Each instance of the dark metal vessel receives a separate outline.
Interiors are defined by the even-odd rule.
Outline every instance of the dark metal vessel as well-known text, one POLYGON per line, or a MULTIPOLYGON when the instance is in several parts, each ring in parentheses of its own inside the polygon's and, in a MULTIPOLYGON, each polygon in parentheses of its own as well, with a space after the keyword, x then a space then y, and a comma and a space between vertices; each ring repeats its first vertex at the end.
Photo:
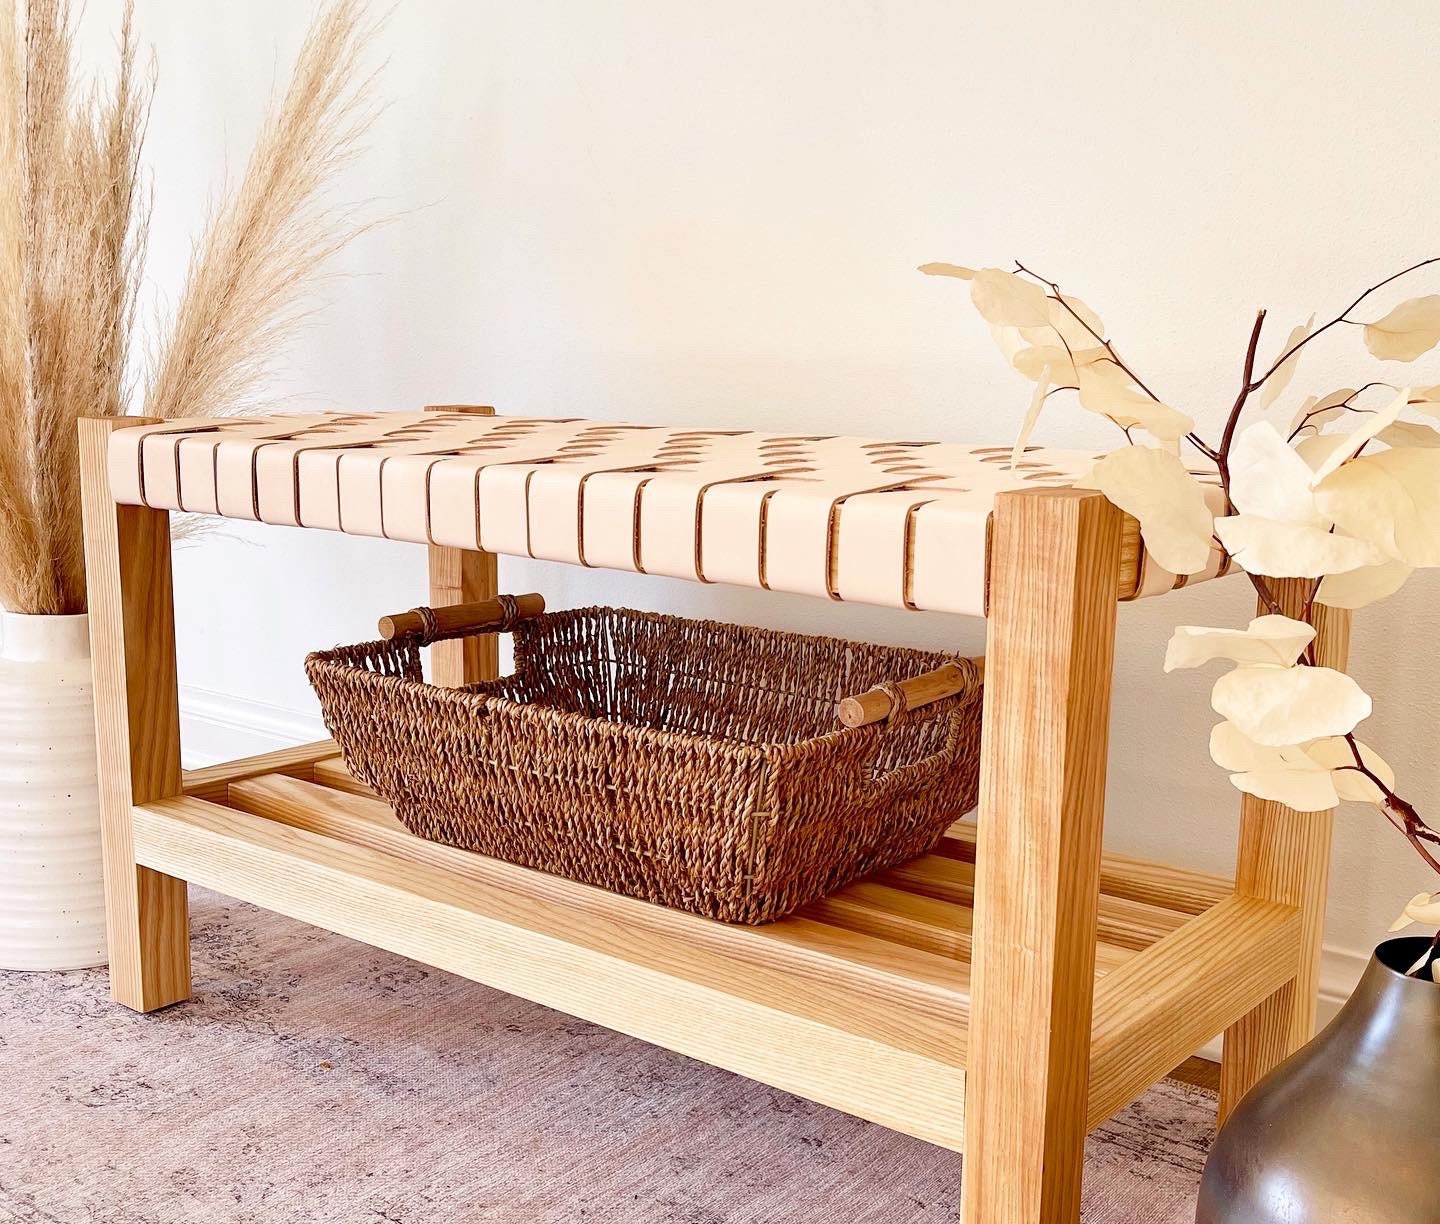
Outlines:
POLYGON ((1265 1077, 1240 1103, 1218 1137, 1204 1171, 1197 1215, 1197 1224, 1440 1224, 1440 985, 1428 977, 1409 979, 1403 974, 1420 956, 1429 938, 1401 938, 1379 945, 1353 995, 1324 1032, 1265 1077))

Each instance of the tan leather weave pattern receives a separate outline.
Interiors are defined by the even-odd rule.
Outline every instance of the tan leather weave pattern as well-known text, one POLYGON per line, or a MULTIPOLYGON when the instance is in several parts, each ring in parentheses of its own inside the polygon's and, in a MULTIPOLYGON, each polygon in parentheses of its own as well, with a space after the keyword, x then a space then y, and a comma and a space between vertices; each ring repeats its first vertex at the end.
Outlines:
MULTIPOLYGON (((1007 447, 697 429, 439 412, 419 414, 330 414, 177 421, 116 431, 111 438, 110 479, 117 502, 686 578, 786 591, 878 605, 984 615, 986 524, 997 492, 1036 485, 1066 486, 1084 477, 1098 456, 1093 452, 1030 448, 1012 471, 1007 447)), ((1140 594, 1171 589, 1174 579, 1147 559, 1140 594)))

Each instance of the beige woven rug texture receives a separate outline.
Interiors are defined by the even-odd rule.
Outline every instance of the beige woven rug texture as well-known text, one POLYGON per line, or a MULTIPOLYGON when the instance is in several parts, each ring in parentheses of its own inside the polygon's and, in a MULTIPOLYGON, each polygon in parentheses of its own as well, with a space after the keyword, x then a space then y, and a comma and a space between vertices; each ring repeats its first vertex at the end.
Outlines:
MULTIPOLYGON (((532 1004, 213 894, 192 893, 196 996, 192 1002, 143 1018, 109 1003, 104 972, 0 977, 0 1220, 42 1224, 574 1224, 952 1224, 958 1218, 961 1160, 945 1151, 532 1004)), ((1166 1081, 1093 1135, 1087 1147, 1086 1224, 1188 1224, 1214 1117, 1214 1100, 1197 1090, 1166 1081)))

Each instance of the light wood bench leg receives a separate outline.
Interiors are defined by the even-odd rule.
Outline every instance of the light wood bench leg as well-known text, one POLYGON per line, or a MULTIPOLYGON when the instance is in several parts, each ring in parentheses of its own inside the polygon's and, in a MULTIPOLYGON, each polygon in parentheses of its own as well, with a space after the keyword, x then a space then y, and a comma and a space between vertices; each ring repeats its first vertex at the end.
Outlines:
MULTIPOLYGON (((1236 881, 1236 894, 1272 900, 1300 908, 1300 957, 1295 978, 1227 1030, 1223 1046, 1219 1118, 1222 1124, 1239 1101, 1268 1071, 1310 1039, 1314 1034, 1334 812, 1304 813, 1247 795, 1242 798, 1236 881)), ((1347 663, 1351 613, 1316 605, 1309 618, 1317 630, 1315 649, 1318 664, 1344 670, 1347 663)), ((1302 618, 1308 583, 1300 579, 1277 582, 1278 601, 1286 615, 1302 618)))
POLYGON ((186 882, 136 864, 132 831, 132 805, 177 796, 182 789, 169 525, 168 513, 113 503, 105 464, 108 440, 112 430, 150 422, 140 418, 81 421, 80 443, 87 579, 95 686, 111 992, 115 1001, 144 1012, 189 998, 191 989, 186 882))
MULTIPOLYGON (((432 546, 429 550, 429 603, 433 607, 491 599, 497 592, 496 554, 432 546)), ((498 637, 493 633, 439 642, 431 646, 431 681, 439 686, 458 687, 498 676, 498 637)))
MULTIPOLYGON (((492 599, 498 592, 498 570, 496 554, 431 545, 429 549, 429 603, 434 607, 492 599)), ((446 687, 460 687, 499 675, 498 638, 493 633, 437 643, 430 647, 432 683, 446 687)), ((425 411, 470 413, 478 415, 494 415, 494 407, 473 405, 431 405, 425 411)))
POLYGON ((1105 778, 1122 515, 1098 493, 1068 490, 1031 490, 1000 495, 994 513, 979 813, 962 1215, 965 1224, 1072 1224, 1079 1216, 1086 1118, 1105 778))

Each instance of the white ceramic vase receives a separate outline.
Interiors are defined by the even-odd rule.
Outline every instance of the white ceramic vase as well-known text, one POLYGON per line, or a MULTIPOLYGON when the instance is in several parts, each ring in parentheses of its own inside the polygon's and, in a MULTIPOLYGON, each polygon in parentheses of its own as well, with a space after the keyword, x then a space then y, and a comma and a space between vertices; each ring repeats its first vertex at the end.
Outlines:
POLYGON ((41 970, 75 969, 105 964, 106 952, 93 689, 87 616, 36 616, 5 613, 0 614, 0 969, 41 970))

